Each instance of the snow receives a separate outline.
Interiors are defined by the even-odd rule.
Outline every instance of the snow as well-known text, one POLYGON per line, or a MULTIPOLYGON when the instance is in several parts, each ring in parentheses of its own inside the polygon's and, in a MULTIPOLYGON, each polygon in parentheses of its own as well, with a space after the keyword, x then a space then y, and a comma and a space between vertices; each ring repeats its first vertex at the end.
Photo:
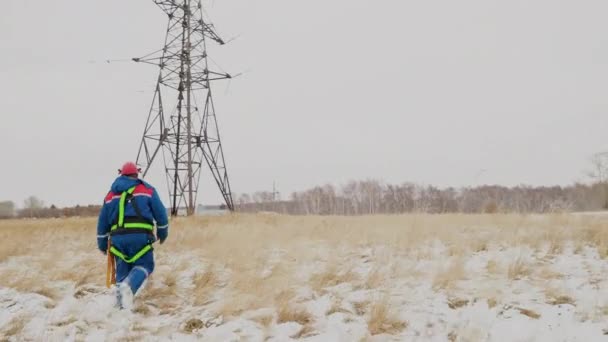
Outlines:
MULTIPOLYGON (((169 273, 179 265, 187 265, 176 278, 177 295, 182 301, 178 308, 163 313, 153 299, 142 299, 140 293, 136 298, 149 312, 118 310, 113 307, 113 293, 100 284, 89 283, 78 286, 60 281, 52 283, 60 297, 53 299, 37 293, 6 287, 0 288, 0 331, 8 341, 107 341, 124 340, 169 341, 360 341, 595 341, 608 340, 606 334, 608 311, 608 265, 596 248, 588 245, 579 250, 567 242, 558 255, 549 253, 548 248, 535 248, 525 245, 511 246, 497 242, 482 250, 461 255, 452 255, 448 244, 435 238, 408 250, 400 250, 389 244, 335 245, 324 243, 310 244, 311 254, 318 257, 299 263, 293 287, 294 294, 288 303, 310 314, 309 322, 277 321, 278 309, 272 302, 265 307, 243 311, 236 315, 224 316, 218 306, 212 304, 197 306, 188 297, 187 291, 192 290, 191 278, 211 260, 201 260, 188 264, 184 262, 198 256, 185 253, 158 266, 154 276, 169 273), (335 250, 350 256, 340 261, 339 271, 350 270, 356 275, 351 279, 319 289, 305 279, 325 269, 335 250), (372 336, 370 329, 371 307, 378 303, 387 303, 392 320, 406 323, 405 327, 393 332, 381 332, 372 336), (519 261, 528 268, 512 278, 508 274, 509 267, 519 261), (382 275, 375 287, 361 283, 375 272, 382 275), (568 300, 552 303, 552 294, 563 296, 568 300), (23 324, 22 329, 12 329, 19 321, 23 324), (443 282, 435 281, 439 277, 449 277, 443 282), (462 274, 457 272, 461 262, 462 274), (194 327, 187 328, 189 321, 194 327), (489 265, 494 262, 494 271, 489 265)), ((263 280, 271 277, 275 268, 282 263, 289 251, 279 248, 268 248, 265 267, 258 274, 263 280)), ((217 267, 221 281, 213 295, 216 302, 227 299, 233 295, 226 289, 234 272, 227 267, 217 267)), ((14 257, 0 263, 0 274, 7 274, 28 258, 14 257)), ((163 286, 156 279, 146 286, 163 286)))

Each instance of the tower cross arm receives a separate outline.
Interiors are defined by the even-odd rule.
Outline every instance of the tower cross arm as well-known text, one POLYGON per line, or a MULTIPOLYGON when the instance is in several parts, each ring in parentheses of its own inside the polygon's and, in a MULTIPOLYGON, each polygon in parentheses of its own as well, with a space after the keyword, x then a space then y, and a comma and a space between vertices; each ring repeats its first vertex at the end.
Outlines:
POLYGON ((153 0, 153 2, 163 10, 170 17, 172 17, 180 6, 180 4, 178 4, 176 0, 153 0))
POLYGON ((202 25, 203 32, 206 36, 221 45, 225 45, 225 41, 217 34, 213 25, 205 23, 203 19, 200 20, 201 27, 202 25))

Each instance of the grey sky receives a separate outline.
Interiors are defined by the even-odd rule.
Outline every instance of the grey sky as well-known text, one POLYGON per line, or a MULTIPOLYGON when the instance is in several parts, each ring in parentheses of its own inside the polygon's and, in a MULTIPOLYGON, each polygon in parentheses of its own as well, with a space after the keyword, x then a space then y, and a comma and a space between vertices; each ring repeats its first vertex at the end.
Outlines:
MULTIPOLYGON (((216 84, 216 107, 234 192, 270 190, 275 179, 282 194, 329 182, 339 185, 351 179, 377 178, 396 183, 408 181, 445 186, 492 184, 568 184, 582 179, 590 154, 608 148, 608 43, 607 2, 586 0, 433 1, 379 0, 288 1, 284 0, 227 0, 207 2, 209 15, 224 39, 239 37, 229 45, 212 51, 211 57, 227 72, 249 71, 233 82, 216 84), (480 169, 488 170, 477 178, 480 169)), ((3 0, 0 15, 0 137, 1 155, 0 200, 9 199, 20 204, 30 193, 56 205, 99 204, 123 161, 135 158, 158 70, 152 66, 123 62, 107 63, 103 61, 141 56, 162 47, 166 18, 150 0, 56 0, 3 0)), ((204 173, 199 202, 218 202, 220 198, 208 175, 204 173)), ((149 177, 168 204, 163 174, 149 177)))

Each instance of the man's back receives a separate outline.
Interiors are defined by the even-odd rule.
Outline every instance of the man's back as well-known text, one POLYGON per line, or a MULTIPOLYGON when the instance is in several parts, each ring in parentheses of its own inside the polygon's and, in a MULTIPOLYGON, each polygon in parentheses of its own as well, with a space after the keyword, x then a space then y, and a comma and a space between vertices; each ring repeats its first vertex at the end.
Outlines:
POLYGON ((110 251, 116 260, 117 302, 118 306, 122 308, 129 297, 135 294, 147 278, 154 270, 153 244, 157 237, 162 244, 168 235, 168 221, 167 212, 156 191, 153 187, 138 178, 139 169, 132 163, 126 163, 121 170, 121 176, 114 181, 109 192, 106 196, 98 219, 97 236, 98 247, 103 253, 110 251), (156 223, 156 235, 153 233, 156 223))
POLYGON ((159 226, 165 226, 168 222, 167 213, 155 189, 150 185, 139 179, 124 176, 120 176, 113 183, 110 191, 104 199, 104 205, 100 214, 99 224, 104 228, 110 228, 118 219, 121 194, 133 187, 135 187, 130 201, 131 205, 125 205, 125 210, 124 214, 125 218, 135 218, 141 216, 142 219, 150 223, 156 221, 159 226))

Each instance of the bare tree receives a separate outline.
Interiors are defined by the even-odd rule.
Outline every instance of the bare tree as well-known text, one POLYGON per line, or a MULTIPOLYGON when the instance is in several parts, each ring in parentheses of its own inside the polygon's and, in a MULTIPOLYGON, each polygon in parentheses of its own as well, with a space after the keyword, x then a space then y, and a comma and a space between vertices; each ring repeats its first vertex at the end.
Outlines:
POLYGON ((44 204, 44 202, 35 196, 32 195, 27 198, 24 202, 24 210, 28 212, 29 213, 29 217, 34 217, 35 212, 36 212, 43 208, 44 204))
POLYGON ((608 152, 601 152, 595 154, 590 158, 591 166, 591 170, 587 171, 587 175, 594 180, 600 183, 605 183, 608 179, 608 152))
POLYGON ((597 183, 600 187, 601 195, 603 199, 603 209, 608 209, 608 152, 600 152, 593 155, 590 159, 591 165, 591 170, 587 171, 587 175, 597 183))

